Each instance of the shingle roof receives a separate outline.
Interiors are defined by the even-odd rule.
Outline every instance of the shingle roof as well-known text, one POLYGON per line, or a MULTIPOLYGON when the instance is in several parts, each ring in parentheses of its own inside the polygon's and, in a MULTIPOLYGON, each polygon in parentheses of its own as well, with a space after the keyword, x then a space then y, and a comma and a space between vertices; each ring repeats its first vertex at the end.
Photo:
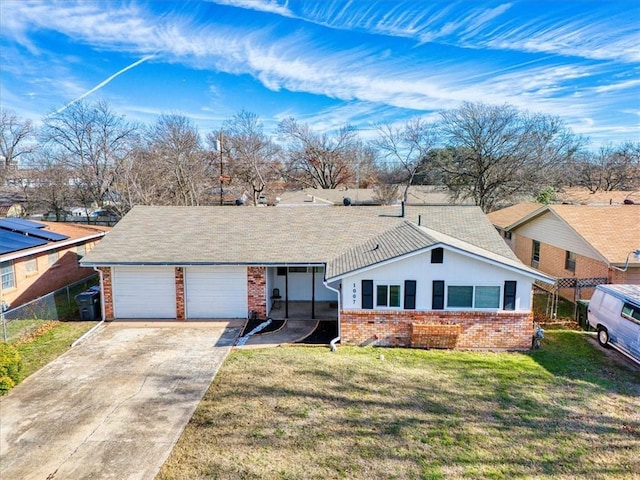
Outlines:
POLYGON ((507 229, 519 221, 537 211, 538 210, 544 210, 545 205, 538 203, 526 202, 513 205, 496 211, 490 212, 487 216, 493 225, 503 229, 507 229))
POLYGON ((601 206, 589 205, 585 206, 579 205, 553 205, 548 208, 564 221, 579 235, 604 257, 610 264, 623 265, 630 251, 640 248, 640 205, 611 205, 601 206))
POLYGON ((487 214, 489 219, 494 225, 507 230, 514 230, 548 212, 555 214, 562 220, 601 255, 610 264, 623 266, 630 251, 640 248, 640 205, 550 205, 546 206, 533 203, 523 203, 487 214))
POLYGON ((291 208, 251 207, 135 207, 114 228, 81 262, 85 265, 149 264, 183 265, 196 264, 321 264, 346 255, 342 260, 347 265, 359 265, 379 258, 373 253, 348 257, 347 253, 357 247, 359 252, 366 252, 367 245, 380 244, 381 256, 399 255, 428 244, 431 233, 416 232, 412 222, 476 246, 499 256, 519 262, 479 208, 466 206, 429 206, 425 207, 406 207, 406 217, 400 217, 400 207, 365 207, 291 208))
POLYGON ((330 278, 368 266, 405 255, 412 252, 423 249, 438 243, 436 239, 409 221, 404 221, 397 226, 365 241, 328 262, 327 266, 326 277, 330 278))
MULTIPOLYGON (((288 191, 281 194, 279 205, 283 206, 300 205, 310 206, 333 205, 342 206, 345 198, 349 198, 353 205, 380 205, 376 190, 372 188, 353 188, 321 189, 309 187, 298 191, 288 191)), ((446 187, 413 185, 409 187, 407 198, 407 205, 446 205, 453 204, 470 205, 468 200, 452 202, 446 187)), ((393 204, 400 204, 404 190, 404 186, 399 186, 393 204)))
POLYGON ((409 221, 405 221, 393 228, 377 236, 373 237, 333 259, 327 263, 326 277, 329 279, 411 253, 437 246, 447 246, 514 268, 527 271, 531 274, 541 276, 540 272, 525 266, 512 253, 507 255, 511 250, 498 253, 460 239, 429 228, 417 225, 409 221))
POLYGON ((640 205, 640 190, 628 191, 614 190, 616 191, 598 191, 594 193, 582 187, 567 188, 563 191, 556 194, 558 202, 566 202, 590 205, 608 205, 623 204, 625 200, 630 200, 640 205))

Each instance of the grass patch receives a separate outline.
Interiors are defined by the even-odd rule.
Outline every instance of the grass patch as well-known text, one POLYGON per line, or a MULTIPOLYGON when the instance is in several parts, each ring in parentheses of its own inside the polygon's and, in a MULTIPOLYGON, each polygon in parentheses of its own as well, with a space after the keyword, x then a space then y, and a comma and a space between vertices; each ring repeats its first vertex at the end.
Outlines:
POLYGON ((78 338, 99 322, 93 321, 72 321, 68 322, 54 321, 44 323, 40 322, 41 326, 46 325, 47 328, 41 328, 40 334, 24 338, 15 342, 9 342, 15 344, 23 362, 22 377, 24 379, 69 349, 72 342, 78 338))
POLYGON ((583 333, 572 331, 552 331, 545 338, 542 349, 528 354, 505 354, 341 347, 335 354, 323 348, 297 347, 235 351, 228 357, 159 474, 157 479, 394 479, 631 478, 640 471, 640 374, 615 363, 586 341, 583 333))
MULTIPOLYGON (((558 300, 557 315, 557 319, 574 319, 575 304, 559 296, 558 300)), ((534 312, 538 312, 540 314, 545 314, 547 307, 547 303, 549 294, 543 293, 541 294, 533 294, 533 306, 534 312)))

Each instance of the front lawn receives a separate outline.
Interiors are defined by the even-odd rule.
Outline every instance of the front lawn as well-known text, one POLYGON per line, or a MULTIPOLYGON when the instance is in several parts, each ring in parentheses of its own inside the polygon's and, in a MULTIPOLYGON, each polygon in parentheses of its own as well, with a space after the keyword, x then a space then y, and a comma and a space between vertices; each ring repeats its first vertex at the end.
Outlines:
MULTIPOLYGON (((39 320, 37 328, 32 328, 29 334, 12 342, 16 347, 22 359, 23 364, 22 373, 22 379, 27 377, 68 350, 73 342, 98 323, 97 321, 50 321, 44 322, 39 320)), ((14 321, 9 324, 18 323, 22 321, 14 321)))
POLYGON ((542 349, 526 354, 465 353, 461 352, 341 347, 334 353, 319 347, 295 347, 234 351, 225 362, 157 478, 161 480, 172 479, 447 479, 577 478, 582 479, 634 478, 640 474, 640 374, 616 363, 585 340, 585 333, 562 330, 547 332, 542 349))

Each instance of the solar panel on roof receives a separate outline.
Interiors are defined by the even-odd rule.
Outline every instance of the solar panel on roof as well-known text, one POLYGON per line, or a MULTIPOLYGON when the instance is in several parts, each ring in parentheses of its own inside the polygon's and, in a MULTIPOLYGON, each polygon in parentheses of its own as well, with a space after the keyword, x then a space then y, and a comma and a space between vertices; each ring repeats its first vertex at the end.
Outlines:
POLYGON ((2 231, 0 234, 0 254, 4 254, 13 252, 33 247, 48 244, 47 240, 30 236, 26 236, 22 234, 8 231, 2 231))
POLYGON ((30 229, 25 228, 20 231, 31 236, 42 238, 51 241, 58 241, 66 239, 70 237, 59 233, 37 228, 28 228, 30 229))
POLYGON ((7 218, 0 219, 0 226, 6 226, 15 230, 21 227, 28 228, 43 228, 47 225, 41 223, 23 219, 19 218, 9 217, 5 217, 7 218))

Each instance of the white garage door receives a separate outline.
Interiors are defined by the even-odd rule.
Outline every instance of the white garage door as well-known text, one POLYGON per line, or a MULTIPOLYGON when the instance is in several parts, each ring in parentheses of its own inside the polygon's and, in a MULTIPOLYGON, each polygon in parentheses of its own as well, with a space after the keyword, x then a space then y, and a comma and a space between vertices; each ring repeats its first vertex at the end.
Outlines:
POLYGON ((113 282, 114 313, 116 318, 176 318, 176 301, 174 268, 170 267, 116 267, 113 282))
POLYGON ((248 310, 247 297, 247 274, 246 267, 188 267, 186 271, 185 281, 186 311, 187 318, 245 318, 248 310))

